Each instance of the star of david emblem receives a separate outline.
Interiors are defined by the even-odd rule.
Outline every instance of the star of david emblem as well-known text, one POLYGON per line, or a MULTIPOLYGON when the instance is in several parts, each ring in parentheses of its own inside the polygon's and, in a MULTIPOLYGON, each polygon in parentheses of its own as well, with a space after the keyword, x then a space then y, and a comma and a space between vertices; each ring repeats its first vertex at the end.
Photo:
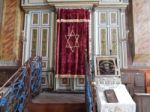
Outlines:
POLYGON ((71 31, 69 28, 68 33, 69 34, 65 35, 66 41, 67 39, 66 48, 70 48, 71 52, 74 52, 76 47, 77 49, 79 46, 79 40, 78 42, 79 38, 79 36, 77 33, 76 35, 73 29, 71 31))

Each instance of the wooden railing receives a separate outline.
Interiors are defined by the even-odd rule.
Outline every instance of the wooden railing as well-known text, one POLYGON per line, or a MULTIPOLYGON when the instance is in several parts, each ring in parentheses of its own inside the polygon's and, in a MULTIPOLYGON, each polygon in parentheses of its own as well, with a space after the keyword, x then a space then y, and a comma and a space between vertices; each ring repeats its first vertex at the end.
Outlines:
POLYGON ((27 103, 31 100, 31 98, 40 92, 41 88, 41 81, 42 67, 41 63, 42 59, 39 57, 36 57, 29 59, 23 66, 19 68, 17 72, 14 74, 12 76, 0 89, 0 112, 23 112, 27 103))

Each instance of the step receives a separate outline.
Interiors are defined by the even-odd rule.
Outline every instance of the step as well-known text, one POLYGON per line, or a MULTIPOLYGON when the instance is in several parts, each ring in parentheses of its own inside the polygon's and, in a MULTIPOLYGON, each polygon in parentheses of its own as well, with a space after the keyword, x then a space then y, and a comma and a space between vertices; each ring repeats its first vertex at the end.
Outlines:
POLYGON ((42 93, 40 94, 32 100, 32 102, 27 105, 28 111, 29 112, 83 112, 87 111, 85 109, 85 95, 83 94, 74 94, 70 93, 72 94, 67 93, 63 94, 65 93, 42 93))

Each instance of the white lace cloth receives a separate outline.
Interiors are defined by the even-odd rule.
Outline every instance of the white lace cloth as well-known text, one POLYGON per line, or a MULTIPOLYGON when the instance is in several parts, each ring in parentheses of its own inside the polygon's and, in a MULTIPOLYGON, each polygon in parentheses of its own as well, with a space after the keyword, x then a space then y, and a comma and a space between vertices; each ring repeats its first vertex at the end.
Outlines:
POLYGON ((97 102, 97 104, 98 112, 136 112, 136 105, 134 101, 133 101, 126 88, 123 84, 120 84, 116 86, 110 85, 110 87, 102 85, 96 85, 97 102), (104 88, 108 89, 111 88, 111 89, 113 88, 115 92, 116 96, 118 100, 118 103, 107 103, 106 98, 105 100, 104 92, 102 92, 106 89, 104 88))

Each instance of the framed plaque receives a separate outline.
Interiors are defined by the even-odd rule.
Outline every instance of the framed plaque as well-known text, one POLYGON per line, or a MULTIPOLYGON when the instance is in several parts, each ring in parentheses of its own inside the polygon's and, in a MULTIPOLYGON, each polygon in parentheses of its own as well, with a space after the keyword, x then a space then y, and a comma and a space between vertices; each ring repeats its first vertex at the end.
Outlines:
POLYGON ((109 56, 95 56, 95 75, 98 76, 116 76, 120 75, 119 69, 119 65, 118 62, 117 57, 109 56))

